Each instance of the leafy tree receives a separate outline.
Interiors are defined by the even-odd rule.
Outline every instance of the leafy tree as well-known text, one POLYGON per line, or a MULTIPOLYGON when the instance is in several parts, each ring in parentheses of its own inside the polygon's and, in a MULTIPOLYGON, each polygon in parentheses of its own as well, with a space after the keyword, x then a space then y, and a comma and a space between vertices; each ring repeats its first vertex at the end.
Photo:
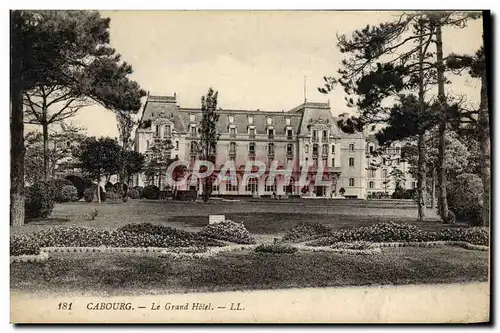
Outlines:
MULTIPOLYGON (((10 35, 11 126, 11 223, 17 225, 24 224, 24 107, 30 114, 29 119, 42 125, 45 134, 50 123, 60 122, 69 117, 85 103, 83 98, 103 104, 107 109, 134 111, 140 109, 140 98, 145 94, 136 83, 127 79, 127 75, 131 73, 131 66, 120 61, 120 57, 109 45, 109 19, 102 19, 99 13, 91 11, 22 11, 16 10, 10 12, 10 35)), ((44 167, 47 176, 48 155, 45 149, 44 167)), ((45 143, 48 135, 44 134, 45 143)))
MULTIPOLYGON (((96 102, 100 103, 110 109, 122 112, 137 112, 140 107, 140 98, 146 94, 135 81, 131 81, 127 78, 132 72, 132 67, 126 63, 121 61, 121 57, 109 45, 109 19, 100 17, 98 13, 81 14, 84 12, 72 12, 44 11, 40 13, 45 20, 57 22, 61 20, 69 20, 60 23, 75 24, 76 42, 81 44, 74 47, 68 47, 60 65, 53 70, 61 71, 57 74, 57 79, 37 85, 24 93, 25 104, 27 116, 30 122, 42 126, 44 145, 44 170, 48 178, 48 127, 53 124, 59 123, 74 116, 79 110, 96 102)), ((55 43, 66 42, 62 41, 49 41, 55 43)))
POLYGON ((145 160, 145 156, 138 152, 131 150, 125 150, 124 151, 122 147, 122 151, 123 159, 122 157, 123 165, 123 179, 125 184, 130 184, 133 175, 142 171, 144 167, 145 160))
MULTIPOLYGON (((80 145, 79 149, 74 152, 79 162, 78 165, 82 171, 99 184, 103 176, 107 176, 108 180, 111 175, 116 174, 121 170, 122 162, 122 155, 121 148, 116 140, 108 137, 106 138, 102 137, 98 139, 91 137, 84 140, 80 145)), ((99 204, 101 201, 100 191, 97 191, 99 204)))
MULTIPOLYGON (((49 140, 48 149, 49 157, 48 161, 49 163, 48 167, 51 177, 55 177, 56 171, 60 171, 72 167, 72 153, 74 145, 81 141, 84 136, 82 132, 82 128, 61 124, 61 131, 54 132, 49 134, 49 140)), ((35 131, 26 133, 25 138, 26 153, 25 158, 25 178, 27 182, 32 183, 36 180, 44 179, 44 146, 42 133, 35 131)))
POLYGON ((144 172, 146 178, 148 182, 154 183, 156 179, 158 181, 157 185, 161 190, 161 178, 165 175, 169 165, 176 160, 171 158, 171 151, 174 147, 170 140, 155 140, 152 146, 146 152, 146 161, 145 165, 144 172))
POLYGON ((481 211, 481 221, 483 225, 489 225, 490 217, 490 210, 491 162, 490 118, 488 103, 486 63, 484 48, 482 47, 473 55, 462 55, 452 54, 449 58, 446 64, 449 68, 460 74, 464 70, 468 70, 468 74, 473 78, 479 79, 481 83, 481 95, 479 108, 476 110, 468 110, 464 112, 458 112, 454 119, 454 124, 459 132, 470 131, 477 138, 480 155, 478 161, 479 172, 483 186, 483 196, 482 200, 483 204, 481 211))
MULTIPOLYGON (((215 165, 217 152, 216 153, 219 136, 217 132, 217 125, 219 116, 216 112, 217 105, 218 93, 211 88, 209 88, 206 96, 201 97, 201 102, 202 118, 200 132, 201 136, 200 143, 200 159, 208 161, 215 165)), ((202 179, 203 189, 203 198, 204 202, 207 202, 212 192, 212 183, 213 179, 209 176, 202 179)))

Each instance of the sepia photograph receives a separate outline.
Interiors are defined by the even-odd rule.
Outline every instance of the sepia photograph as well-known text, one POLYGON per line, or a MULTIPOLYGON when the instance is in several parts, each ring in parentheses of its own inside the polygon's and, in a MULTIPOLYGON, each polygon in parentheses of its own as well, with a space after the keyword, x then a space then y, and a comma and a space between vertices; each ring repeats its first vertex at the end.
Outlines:
POLYGON ((491 118, 492 19, 490 11, 432 10, 384 11, 294 10, 14 10, 10 10, 10 230, 10 323, 46 323, 490 323, 491 118))

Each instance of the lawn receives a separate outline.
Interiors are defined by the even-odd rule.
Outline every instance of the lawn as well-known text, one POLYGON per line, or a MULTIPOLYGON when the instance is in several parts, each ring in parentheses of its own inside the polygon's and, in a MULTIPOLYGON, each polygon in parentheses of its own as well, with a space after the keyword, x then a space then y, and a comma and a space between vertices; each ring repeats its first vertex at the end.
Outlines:
POLYGON ((130 200, 126 203, 114 204, 103 204, 79 202, 75 203, 57 204, 50 218, 31 222, 21 227, 11 227, 11 234, 24 233, 52 226, 60 226, 72 224, 102 228, 116 228, 129 223, 137 223, 148 222, 162 224, 191 231, 197 231, 208 223, 208 214, 225 214, 227 219, 244 222, 248 230, 258 238, 267 239, 281 236, 283 232, 298 222, 318 222, 333 228, 342 228, 368 225, 380 222, 405 222, 418 224, 422 229, 433 229, 446 226, 439 223, 435 213, 429 210, 429 221, 422 223, 415 222, 417 214, 416 206, 411 204, 396 204, 392 202, 374 202, 358 200, 298 200, 290 202, 285 200, 247 201, 226 202, 218 201, 212 201, 208 203, 201 203, 166 201, 130 200), (86 215, 94 208, 100 212, 93 222, 87 219, 86 215))
POLYGON ((488 281, 488 253, 453 247, 436 248, 385 248, 381 254, 363 256, 345 255, 333 253, 316 253, 300 252, 293 254, 265 254, 244 250, 219 255, 211 258, 183 259, 162 258, 155 255, 119 254, 55 254, 45 263, 11 263, 11 290, 17 292, 43 294, 98 295, 159 294, 199 291, 216 291, 302 287, 430 283, 453 283, 471 281, 488 281))

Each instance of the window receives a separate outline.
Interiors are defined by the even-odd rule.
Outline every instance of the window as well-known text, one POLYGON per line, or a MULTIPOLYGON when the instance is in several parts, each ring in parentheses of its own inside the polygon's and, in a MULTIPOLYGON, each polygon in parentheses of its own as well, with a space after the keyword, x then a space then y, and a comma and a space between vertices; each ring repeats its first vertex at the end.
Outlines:
POLYGON ((401 162, 400 158, 396 158, 398 159, 396 161, 397 165, 400 165, 400 161, 401 162))
POLYGON ((270 156, 267 161, 267 166, 269 167, 271 166, 274 159, 274 157, 272 156, 270 156))
POLYGON ((285 118, 286 124, 286 125, 290 125, 291 123, 291 119, 289 118, 285 118))
POLYGON ((411 183, 412 189, 415 189, 416 187, 416 182, 414 181, 411 183))
POLYGON ((372 189, 374 188, 374 183, 375 182, 371 181, 369 183, 369 188, 372 189))
POLYGON ((197 142, 193 141, 191 143, 190 150, 191 154, 195 154, 197 151, 197 142))
POLYGON ((170 137, 171 135, 171 127, 170 125, 166 125, 164 135, 164 137, 170 137))
POLYGON ((374 150, 374 146, 372 144, 371 146, 370 144, 369 149, 370 154, 373 154, 374 150))
POLYGON ((324 139, 322 140, 326 142, 328 138, 327 131, 325 130, 323 130, 322 134, 323 134, 322 138, 324 139))
POLYGON ((355 183, 354 178, 349 178, 349 186, 353 187, 355 183))
POLYGON ((322 154, 324 155, 328 155, 328 146, 327 144, 323 144, 322 149, 322 154))
POLYGON ((287 144, 286 148, 286 152, 287 156, 289 156, 293 154, 293 144, 287 144))
POLYGON ((268 146, 268 155, 274 155, 275 150, 274 149, 274 143, 269 143, 268 146))
POLYGON ((309 146, 307 145, 305 145, 304 150, 305 154, 309 154, 309 146))
POLYGON ((349 166, 354 166, 354 159, 355 158, 351 157, 349 159, 349 166))
POLYGON ((293 133, 292 129, 287 129, 287 139, 293 139, 293 133))
POLYGON ((212 189, 213 192, 219 192, 219 185, 217 179, 217 177, 215 176, 213 176, 209 179, 211 179, 212 189))
POLYGON ((328 166, 327 163, 327 158, 325 157, 323 157, 322 161, 323 167, 327 167, 328 166))
POLYGON ((332 147, 331 152, 333 154, 335 154, 335 145, 332 145, 331 149, 332 147))
POLYGON ((398 156, 401 152, 401 148, 400 147, 396 147, 396 153, 398 156))
POLYGON ((197 129, 196 131, 196 126, 192 126, 191 129, 191 135, 192 137, 196 137, 197 129))
POLYGON ((249 137, 251 138, 255 138, 255 128, 250 128, 249 131, 249 137))
POLYGON ((313 156, 317 156, 318 154, 318 144, 313 144, 313 153, 312 151, 313 156))
POLYGON ((272 184, 268 184, 268 180, 266 177, 265 184, 265 191, 268 192, 276 192, 277 187, 276 184, 276 179, 274 179, 274 183, 272 184))
POLYGON ((229 192, 236 192, 238 191, 238 187, 237 182, 234 182, 234 186, 233 183, 231 180, 227 180, 226 183, 226 191, 229 192))
POLYGON ((247 180, 247 183, 245 187, 245 191, 248 192, 254 193, 258 193, 258 179, 256 178, 251 178, 247 180))
POLYGON ((317 157, 313 157, 313 165, 314 167, 318 167, 318 158, 317 157))
POLYGON ((255 144, 254 142, 250 142, 249 145, 249 155, 255 155, 255 144))
POLYGON ((248 116, 248 122, 249 124, 253 124, 254 122, 254 117, 252 116, 248 116))
POLYGON ((335 168, 335 158, 332 158, 331 163, 333 168, 334 166, 335 168))
POLYGON ((236 128, 232 127, 230 129, 230 136, 232 137, 236 137, 236 128))
POLYGON ((317 130, 313 130, 313 133, 312 138, 313 142, 319 141, 318 140, 318 132, 317 130))
POLYGON ((229 118, 229 123, 234 123, 234 116, 230 115, 229 118))
POLYGON ((274 129, 268 129, 268 138, 270 139, 274 139, 274 129))
POLYGON ((267 120, 267 125, 271 125, 272 123, 272 118, 268 117, 267 120))
POLYGON ((375 178, 376 176, 376 170, 370 170, 369 174, 371 178, 375 178))
POLYGON ((354 151, 354 147, 355 147, 354 143, 350 143, 349 146, 349 151, 354 151))
POLYGON ((231 142, 229 148, 230 146, 229 150, 229 154, 231 155, 235 155, 236 153, 236 144, 235 142, 231 142))
POLYGON ((146 143, 146 149, 149 149, 150 143, 149 145, 149 140, 147 140, 146 143))
POLYGON ((195 122, 195 115, 194 114, 190 114, 189 116, 190 120, 190 122, 195 122))
POLYGON ((179 141, 175 141, 175 149, 178 150, 179 148, 179 141))
POLYGON ((154 137, 159 137, 160 135, 160 125, 155 125, 155 130, 154 137))

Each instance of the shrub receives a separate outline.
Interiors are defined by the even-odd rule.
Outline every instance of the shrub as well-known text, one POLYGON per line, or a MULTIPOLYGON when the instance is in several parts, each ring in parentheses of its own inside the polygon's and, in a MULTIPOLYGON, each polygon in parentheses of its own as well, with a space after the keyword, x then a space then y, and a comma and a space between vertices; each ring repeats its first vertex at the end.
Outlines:
POLYGON ((291 254, 297 252, 297 248, 294 247, 289 245, 279 244, 260 244, 255 248, 255 252, 266 253, 288 254, 291 254))
MULTIPOLYGON (((74 186, 72 182, 66 179, 62 178, 55 178, 47 181, 52 187, 54 194, 54 200, 59 203, 62 202, 66 202, 71 200, 67 197, 67 195, 63 195, 62 192, 64 186, 74 186)), ((76 193, 77 197, 78 193, 76 193)), ((76 191, 76 186, 75 189, 76 191)))
POLYGON ((122 202, 122 197, 121 193, 119 193, 113 190, 109 190, 111 191, 106 192, 106 201, 110 203, 117 203, 122 202))
POLYGON ((137 189, 133 188, 128 191, 128 196, 132 199, 138 199, 139 197, 139 191, 137 189))
POLYGON ((29 255, 36 255, 40 254, 40 247, 36 241, 29 237, 25 236, 10 236, 10 256, 29 255))
POLYGON ((105 191, 108 192, 112 190, 113 190, 114 186, 111 182, 106 182, 106 183, 104 187, 105 191))
POLYGON ((250 235, 249 231, 245 228, 244 224, 236 222, 230 220, 226 220, 226 221, 218 223, 210 224, 204 227, 199 233, 200 235, 212 238, 228 241, 235 243, 242 244, 254 244, 255 242, 254 238, 250 235))
POLYGON ((128 190, 128 186, 127 185, 120 182, 118 182, 114 184, 112 190, 119 194, 125 197, 128 190))
POLYGON ((89 203, 93 201, 95 196, 95 190, 92 188, 88 188, 84 190, 83 195, 86 202, 89 203))
POLYGON ((287 241, 291 241, 295 242, 300 241, 316 238, 320 236, 325 236, 330 233, 330 229, 319 223, 302 222, 295 225, 284 234, 283 240, 287 241))
POLYGON ((92 185, 92 181, 86 178, 82 178, 78 176, 74 175, 70 175, 64 178, 68 180, 77 188, 77 197, 79 201, 83 196, 84 198, 84 193, 85 189, 90 188, 92 185))
POLYGON ((54 205, 54 195, 53 186, 47 182, 43 181, 39 181, 34 183, 31 187, 27 188, 27 191, 25 203, 25 213, 27 218, 45 218, 49 216, 52 212, 54 205))
POLYGON ((135 186, 133 189, 137 190, 139 195, 139 198, 143 198, 143 187, 141 186, 135 186))
POLYGON ((155 200, 159 199, 160 190, 157 186, 153 185, 147 185, 143 190, 143 197, 146 199, 150 199, 155 200))
POLYGON ((78 199, 78 193, 76 187, 72 185, 66 185, 61 188, 58 199, 60 200, 55 202, 66 202, 77 201, 78 199))
POLYGON ((481 220, 482 196, 483 190, 481 178, 475 174, 463 174, 456 177, 456 179, 448 184, 447 189, 447 195, 450 211, 454 212, 454 217, 459 221, 465 221, 476 226, 481 224, 481 220))

